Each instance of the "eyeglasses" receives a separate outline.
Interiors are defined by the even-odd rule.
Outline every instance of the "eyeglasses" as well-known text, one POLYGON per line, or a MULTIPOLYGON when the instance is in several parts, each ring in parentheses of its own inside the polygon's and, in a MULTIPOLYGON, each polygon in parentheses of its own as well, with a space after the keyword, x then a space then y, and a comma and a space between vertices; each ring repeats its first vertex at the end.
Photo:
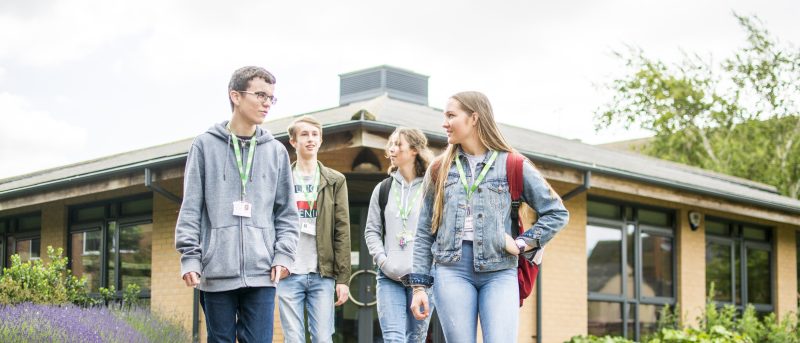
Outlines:
POLYGON ((237 91, 237 92, 255 95, 259 101, 263 103, 268 101, 273 105, 277 103, 277 99, 275 96, 269 95, 265 92, 259 92, 241 91, 237 91))

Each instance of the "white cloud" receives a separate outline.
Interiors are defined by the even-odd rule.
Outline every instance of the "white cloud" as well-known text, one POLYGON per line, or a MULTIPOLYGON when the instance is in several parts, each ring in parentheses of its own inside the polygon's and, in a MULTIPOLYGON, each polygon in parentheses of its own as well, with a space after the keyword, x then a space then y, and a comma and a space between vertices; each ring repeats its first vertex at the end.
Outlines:
POLYGON ((131 2, 79 0, 77 1, 52 1, 42 6, 29 6, 24 2, 5 3, 0 14, 0 32, 5 32, 0 37, 0 58, 7 58, 22 64, 37 66, 54 66, 66 61, 77 60, 93 53, 104 44, 111 42, 123 36, 140 32, 146 28, 151 18, 149 9, 156 4, 145 4, 141 1, 131 2))
POLYGON ((71 158, 86 148, 88 137, 86 130, 55 118, 49 113, 32 109, 26 99, 3 91, 0 95, 0 156, 4 156, 0 165, 0 178, 23 174, 37 170, 54 167, 69 162, 71 158))

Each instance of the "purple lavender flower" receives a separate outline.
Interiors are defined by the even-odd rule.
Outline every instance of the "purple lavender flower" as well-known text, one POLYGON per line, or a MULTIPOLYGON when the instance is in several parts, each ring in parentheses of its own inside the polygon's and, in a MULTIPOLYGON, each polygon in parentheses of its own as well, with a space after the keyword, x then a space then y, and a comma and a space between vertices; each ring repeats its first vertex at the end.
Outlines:
POLYGON ((8 306, 0 305, 0 341, 21 342, 85 342, 89 343, 98 342, 148 342, 148 340, 124 321, 106 308, 90 308, 86 309, 71 305, 41 305, 27 303, 14 306, 8 306))

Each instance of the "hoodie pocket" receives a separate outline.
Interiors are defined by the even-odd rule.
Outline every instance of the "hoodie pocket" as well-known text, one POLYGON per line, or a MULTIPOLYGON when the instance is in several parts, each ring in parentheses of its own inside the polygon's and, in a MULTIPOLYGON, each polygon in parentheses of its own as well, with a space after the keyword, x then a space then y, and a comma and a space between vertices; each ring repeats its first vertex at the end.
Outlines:
POLYGON ((403 250, 393 250, 388 252, 387 257, 381 268, 385 276, 396 281, 400 281, 401 277, 411 272, 411 260, 412 256, 408 253, 412 250, 407 251, 403 250))
POLYGON ((209 279, 216 279, 231 278, 240 276, 240 247, 239 226, 230 226, 212 229, 207 253, 203 254, 202 261, 203 266, 202 277, 209 279))
POLYGON ((246 275, 250 277, 262 275, 269 275, 272 266, 273 254, 273 247, 274 239, 272 236, 273 230, 257 227, 249 226, 245 226, 244 232, 244 241, 246 254, 245 265, 245 269, 246 275))

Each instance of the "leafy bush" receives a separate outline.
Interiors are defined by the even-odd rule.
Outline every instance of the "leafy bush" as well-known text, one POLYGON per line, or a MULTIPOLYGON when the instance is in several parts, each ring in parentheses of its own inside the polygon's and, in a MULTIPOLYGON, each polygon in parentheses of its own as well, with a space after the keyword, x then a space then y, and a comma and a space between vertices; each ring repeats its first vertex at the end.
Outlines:
MULTIPOLYGON (((794 315, 788 315, 778 322, 775 314, 771 313, 760 319, 752 305, 747 305, 740 315, 734 306, 728 305, 719 308, 713 300, 714 288, 712 283, 704 312, 699 319, 699 328, 685 327, 680 322, 680 311, 677 307, 673 312, 667 305, 662 310, 658 325, 658 330, 653 334, 643 337, 641 341, 649 343, 676 343, 680 342, 719 343, 725 342, 742 343, 769 342, 794 343, 800 343, 800 306, 794 315)), ((574 336, 567 343, 611 343, 634 342, 623 338, 609 336, 599 337, 591 336, 574 336)))
POLYGON ((22 263, 18 255, 11 256, 12 266, 4 269, 0 279, 0 342, 191 342, 191 335, 179 324, 138 306, 141 289, 136 283, 125 286, 120 303, 114 286, 98 289, 99 298, 90 298, 85 277, 77 278, 67 269, 68 259, 61 256, 64 250, 47 247, 50 263, 43 263, 40 259, 22 263))
POLYGON ((18 254, 11 256, 11 268, 4 268, 3 273, 0 277, 0 304, 16 304, 26 302, 41 304, 59 304, 74 303, 80 305, 89 305, 93 303, 92 299, 88 296, 88 291, 85 277, 77 278, 66 268, 68 261, 67 257, 62 257, 63 249, 54 249, 48 245, 47 252, 50 261, 47 265, 39 259, 22 263, 18 254))

